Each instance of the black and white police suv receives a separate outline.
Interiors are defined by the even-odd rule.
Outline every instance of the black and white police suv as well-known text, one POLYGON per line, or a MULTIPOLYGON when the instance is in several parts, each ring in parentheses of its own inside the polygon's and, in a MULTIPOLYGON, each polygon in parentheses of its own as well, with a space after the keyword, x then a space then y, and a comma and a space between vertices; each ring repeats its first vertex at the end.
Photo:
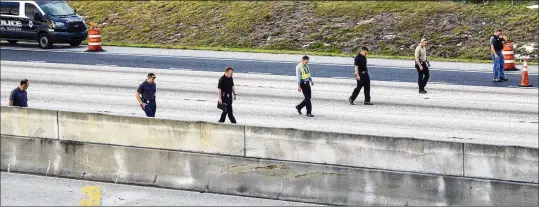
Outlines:
POLYGON ((33 1, 8 1, 2 0, 0 3, 0 38, 6 40, 10 43, 14 44, 21 40, 28 40, 37 41, 41 48, 51 48, 54 43, 68 43, 72 46, 79 46, 87 37, 88 33, 83 18, 76 13, 65 1, 53 1, 49 0, 33 1))

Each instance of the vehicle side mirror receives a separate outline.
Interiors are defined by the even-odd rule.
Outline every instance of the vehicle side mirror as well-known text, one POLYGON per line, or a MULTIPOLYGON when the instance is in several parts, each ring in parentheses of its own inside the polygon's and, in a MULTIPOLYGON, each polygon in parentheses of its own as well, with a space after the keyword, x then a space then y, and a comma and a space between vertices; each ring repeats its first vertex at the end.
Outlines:
POLYGON ((42 15, 38 13, 34 13, 34 21, 42 22, 43 20, 42 15))
POLYGON ((74 13, 77 14, 78 14, 76 9, 74 9, 74 13))

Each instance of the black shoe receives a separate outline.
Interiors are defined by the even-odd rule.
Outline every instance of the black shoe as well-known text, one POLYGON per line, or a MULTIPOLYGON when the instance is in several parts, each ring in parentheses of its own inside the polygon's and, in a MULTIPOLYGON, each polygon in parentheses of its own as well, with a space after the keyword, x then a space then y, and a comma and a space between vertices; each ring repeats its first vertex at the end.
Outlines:
POLYGON ((426 94, 428 92, 424 90, 420 90, 419 93, 422 94, 426 94))
POLYGON ((426 94, 428 92, 425 90, 422 91, 426 94))
POLYGON ((302 114, 301 109, 301 107, 300 109, 297 105, 295 108, 296 108, 298 113, 301 115, 302 114))
POLYGON ((369 102, 364 102, 364 105, 375 105, 373 103, 369 102))
POLYGON ((508 81, 508 78, 501 78, 500 81, 508 81))
POLYGON ((355 105, 353 100, 350 98, 348 100, 350 105, 355 105))
POLYGON ((314 115, 310 114, 305 115, 308 117, 314 117, 314 115))

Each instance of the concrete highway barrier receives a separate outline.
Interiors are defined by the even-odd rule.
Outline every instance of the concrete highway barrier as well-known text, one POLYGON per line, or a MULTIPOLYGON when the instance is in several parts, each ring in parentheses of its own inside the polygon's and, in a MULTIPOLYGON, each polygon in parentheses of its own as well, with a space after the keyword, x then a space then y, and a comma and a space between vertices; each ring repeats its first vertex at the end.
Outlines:
POLYGON ((386 171, 282 161, 198 153, 140 148, 49 139, 17 137, 1 135, 1 169, 16 172, 27 172, 82 179, 163 187, 211 193, 217 193, 336 205, 424 205, 428 206, 450 205, 538 206, 538 185, 481 179, 471 179, 460 177, 386 171))
POLYGON ((233 155, 244 156, 244 126, 240 125, 230 125, 200 122, 189 122, 176 120, 156 119, 152 118, 120 116, 102 114, 58 111, 59 135, 59 139, 64 140, 98 143, 103 143, 127 146, 131 146, 164 149, 200 152, 233 155))
POLYGON ((412 139, 369 136, 338 133, 319 132, 290 129, 246 126, 246 155, 250 157, 265 158, 329 164, 382 169, 387 169, 413 172, 432 173, 450 175, 463 176, 463 156, 462 143, 458 143, 412 139))
POLYGON ((539 164, 538 149, 509 146, 497 146, 473 144, 465 144, 464 147, 465 159, 464 172, 466 177, 473 177, 492 178, 504 180, 513 180, 517 181, 538 183, 539 175, 539 164))
MULTIPOLYGON (((412 173, 443 175, 534 183, 538 183, 538 149, 509 146, 495 146, 478 144, 357 135, 351 134, 309 131, 290 129, 186 121, 101 114, 9 107, 1 106, 2 124, 1 135, 54 139, 65 142, 88 143, 137 147, 149 150, 160 149, 183 151, 285 161, 388 170, 412 173)), ((114 159, 125 159, 128 154, 115 154, 114 159)), ((101 164, 81 162, 80 167, 90 164, 99 165, 101 164)))
POLYGON ((6 134, 10 135, 31 137, 50 138, 54 139, 58 138, 57 111, 53 110, 35 109, 29 108, 9 107, 1 106, 1 134, 6 134))

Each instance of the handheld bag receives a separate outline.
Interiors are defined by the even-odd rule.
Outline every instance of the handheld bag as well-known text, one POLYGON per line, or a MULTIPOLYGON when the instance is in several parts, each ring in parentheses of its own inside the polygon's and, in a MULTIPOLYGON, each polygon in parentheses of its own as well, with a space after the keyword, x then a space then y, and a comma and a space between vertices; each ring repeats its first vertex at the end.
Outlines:
POLYGON ((217 104, 217 108, 222 110, 222 111, 226 113, 227 111, 227 104, 223 102, 222 104, 219 104, 219 101, 217 104))

